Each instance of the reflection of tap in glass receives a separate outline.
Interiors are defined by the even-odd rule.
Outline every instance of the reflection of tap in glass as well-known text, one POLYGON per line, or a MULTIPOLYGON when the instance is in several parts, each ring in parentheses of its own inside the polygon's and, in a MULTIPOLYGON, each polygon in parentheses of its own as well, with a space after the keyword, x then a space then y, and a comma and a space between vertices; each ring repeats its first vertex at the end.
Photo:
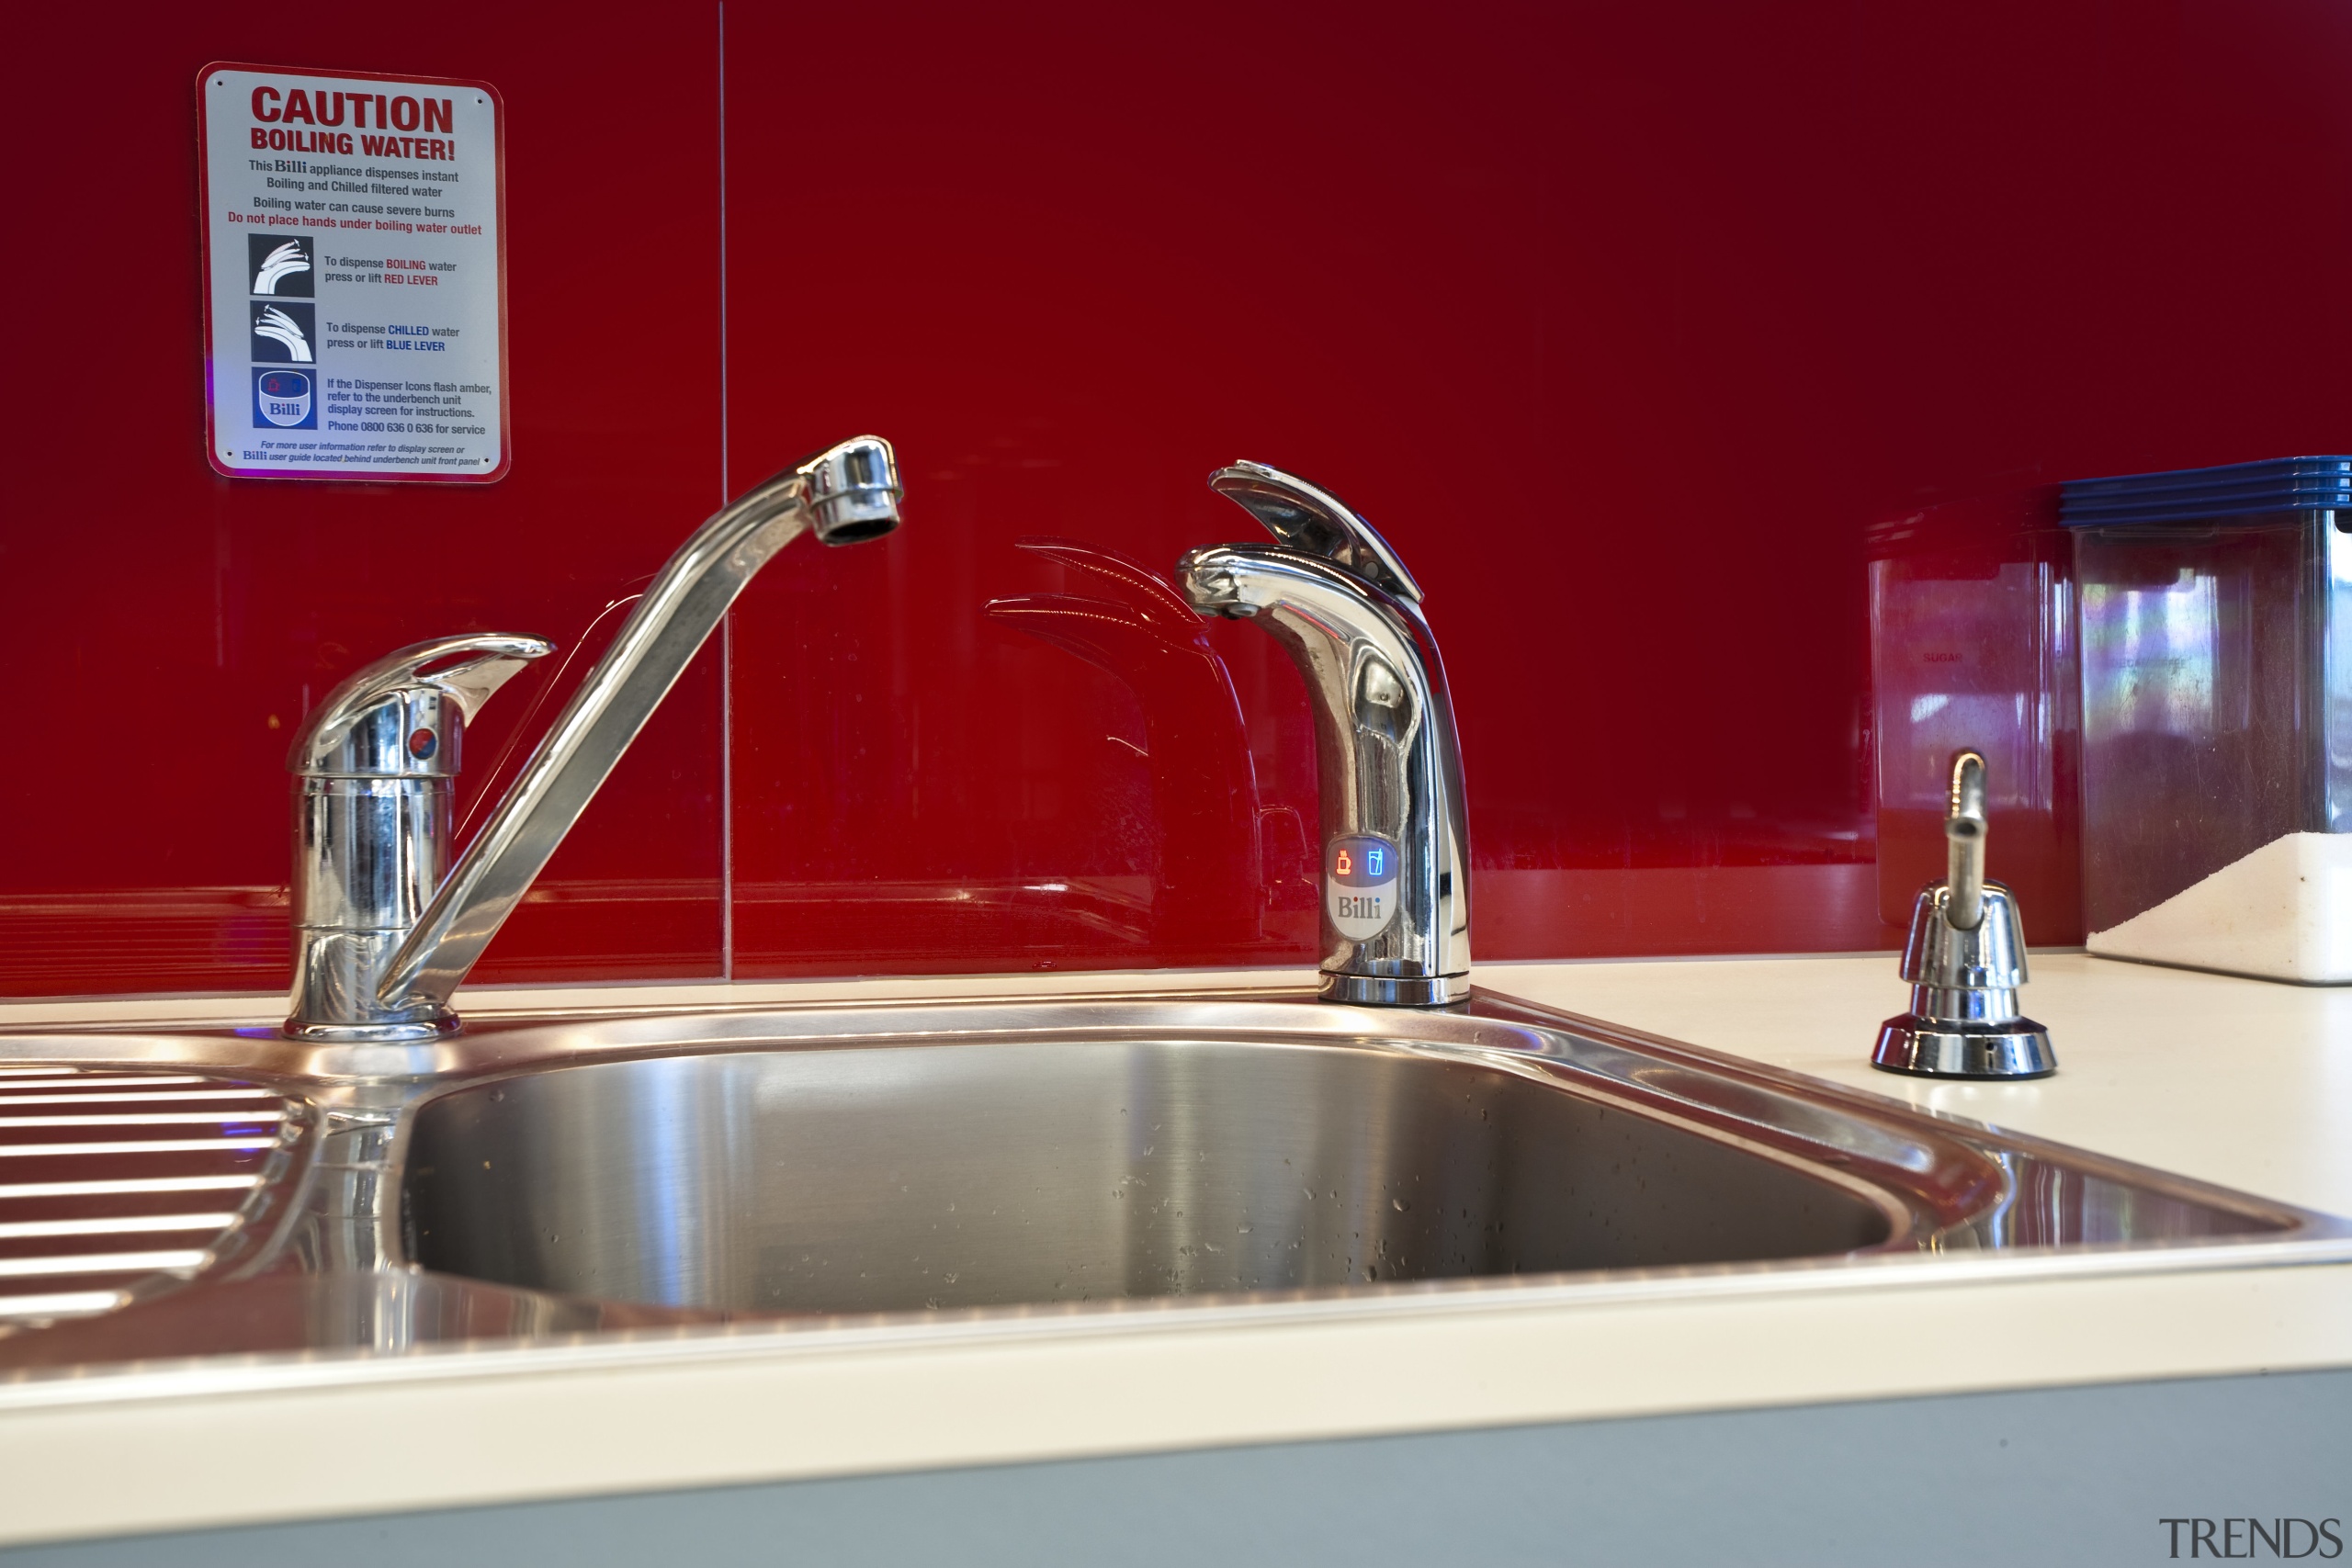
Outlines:
POLYGON ((1153 942, 1162 962, 1188 953, 1202 959, 1261 945, 1269 886, 1286 875, 1309 876, 1314 852, 1298 845, 1298 866, 1270 874, 1261 840, 1266 818, 1291 817, 1283 808, 1262 809, 1244 719, 1228 673, 1198 615, 1157 572, 1116 552, 1063 538, 1025 538, 1018 547, 1090 574, 1088 585, 1107 597, 1062 593, 1026 594, 993 600, 985 608, 989 617, 1074 653, 1121 679, 1136 695, 1147 729, 1145 752, 1163 843, 1153 898, 1153 942))

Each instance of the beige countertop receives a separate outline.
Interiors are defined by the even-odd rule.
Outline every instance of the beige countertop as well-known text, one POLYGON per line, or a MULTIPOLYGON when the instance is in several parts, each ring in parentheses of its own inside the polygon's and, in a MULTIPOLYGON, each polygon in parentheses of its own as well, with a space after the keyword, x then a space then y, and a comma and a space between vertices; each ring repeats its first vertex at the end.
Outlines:
MULTIPOLYGON (((1637 1288, 1565 1300, 1534 1294, 1431 1298, 1369 1316, 1198 1311, 1042 1322, 1017 1333, 733 1332, 662 1353, 592 1346, 558 1353, 453 1352, 362 1382, 187 1366, 0 1389, 0 1542, 589 1494, 1220 1445, 2006 1388, 2352 1365, 2352 1266, 2305 1266, 2008 1280, 1962 1269, 1909 1269, 1864 1288, 1805 1291, 1764 1276, 1700 1297, 1637 1288), (268 1443, 269 1463, 255 1467, 241 1431, 268 1443)), ((2036 955, 2027 1009, 2052 1029, 2062 1068, 2053 1079, 2009 1086, 1934 1083, 1874 1073, 1864 1059, 1879 1021, 1905 1003, 1890 955, 1503 964, 1478 973, 1489 988, 2333 1213, 2352 1214, 2352 990, 2301 988, 2057 953, 2036 955)), ((695 1000, 756 1002, 1305 982, 1305 974, 1155 974, 474 992, 472 1010, 695 1000)), ((0 1005, 0 1029, 68 1022, 266 1020, 276 998, 0 1005)))
POLYGON ((1908 1005, 1888 955, 1490 965, 1478 977, 1498 990, 1885 1095, 1926 1109, 2020 1131, 2340 1215, 2352 1215, 2352 987, 2298 987, 2061 953, 2034 954, 2024 1007, 2051 1030, 2062 1069, 2051 1078, 2010 1085, 1918 1079, 1876 1071, 1866 1061, 1879 1021, 1908 1005))

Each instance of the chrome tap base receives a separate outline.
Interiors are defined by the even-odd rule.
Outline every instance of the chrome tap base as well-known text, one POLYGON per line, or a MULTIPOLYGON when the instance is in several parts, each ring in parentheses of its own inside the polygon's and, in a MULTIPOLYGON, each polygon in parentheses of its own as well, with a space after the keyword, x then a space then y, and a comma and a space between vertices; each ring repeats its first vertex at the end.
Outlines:
POLYGON ((307 1021, 299 1017, 289 1017, 277 1032, 284 1037, 315 1043, 353 1045, 405 1044, 445 1039, 461 1032, 461 1021, 454 1012, 445 1012, 435 1018, 414 1021, 364 1024, 307 1021))
POLYGON ((1881 1070, 1923 1077, 2004 1080, 2037 1079, 2055 1073, 2057 1063, 2047 1029, 2034 1021, 2021 1017, 1996 1023, 1941 1021, 1907 1013, 1887 1021, 1882 1028, 1871 1064, 1881 1070))
POLYGON ((1318 997, 1321 1001, 1340 1004, 1375 1006, 1439 1007, 1453 1005, 1467 1000, 1472 987, 1467 975, 1413 977, 1394 977, 1325 972, 1319 977, 1318 997))

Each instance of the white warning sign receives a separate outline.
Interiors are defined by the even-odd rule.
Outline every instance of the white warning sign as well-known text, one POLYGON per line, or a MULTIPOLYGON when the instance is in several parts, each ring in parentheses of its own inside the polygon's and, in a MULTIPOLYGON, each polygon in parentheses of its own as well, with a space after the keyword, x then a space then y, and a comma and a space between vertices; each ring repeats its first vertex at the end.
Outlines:
POLYGON ((199 76, 207 315, 208 444, 214 468, 241 477, 492 481, 507 469, 500 99, 486 83, 213 64, 199 76))

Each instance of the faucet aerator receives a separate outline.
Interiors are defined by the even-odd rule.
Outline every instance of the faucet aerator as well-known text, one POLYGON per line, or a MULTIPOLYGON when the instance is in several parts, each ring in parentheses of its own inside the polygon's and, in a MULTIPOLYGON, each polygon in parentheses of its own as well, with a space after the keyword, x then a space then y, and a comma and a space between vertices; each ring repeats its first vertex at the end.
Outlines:
POLYGON ((827 450, 797 465, 792 472, 805 479, 811 524, 820 540, 830 546, 848 545, 881 536, 894 531, 900 524, 899 501, 902 493, 891 448, 877 437, 862 437, 827 450))
POLYGON ((896 530, 901 521, 893 502, 877 508, 861 501, 845 500, 824 503, 816 509, 816 532, 820 541, 829 546, 848 545, 883 536, 896 530))

